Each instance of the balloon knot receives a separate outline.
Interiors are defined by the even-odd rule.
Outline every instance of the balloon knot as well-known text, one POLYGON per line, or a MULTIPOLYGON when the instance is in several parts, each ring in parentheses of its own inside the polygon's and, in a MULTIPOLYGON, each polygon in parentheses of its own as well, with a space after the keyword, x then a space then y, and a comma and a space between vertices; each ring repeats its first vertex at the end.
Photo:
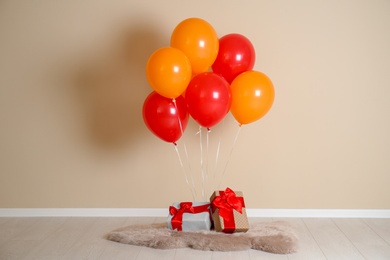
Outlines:
POLYGON ((174 146, 177 146, 177 143, 175 142, 173 142, 174 146))

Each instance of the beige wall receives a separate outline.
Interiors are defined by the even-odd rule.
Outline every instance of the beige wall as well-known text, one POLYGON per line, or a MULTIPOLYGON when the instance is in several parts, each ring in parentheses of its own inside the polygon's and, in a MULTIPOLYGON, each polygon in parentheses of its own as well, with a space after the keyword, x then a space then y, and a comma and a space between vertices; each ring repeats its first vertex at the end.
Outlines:
POLYGON ((219 185, 213 181, 221 172, 214 171, 217 144, 221 139, 219 170, 228 164, 219 188, 229 187, 243 191, 248 208, 329 208, 390 209, 390 72, 390 4, 388 0, 361 1, 349 0, 311 1, 307 0, 287 1, 178 1, 104 0, 60 1, 39 0, 25 1, 1 0, 0 8, 0 207, 152 207, 165 208, 173 202, 193 199, 183 176, 185 172, 195 178, 197 194, 202 192, 198 126, 192 121, 178 147, 185 169, 181 167, 173 145, 163 142, 148 131, 141 116, 142 103, 152 89, 147 83, 144 72, 147 59, 155 49, 168 45, 172 29, 182 20, 189 17, 200 17, 210 22, 220 36, 233 32, 244 34, 253 42, 257 55, 255 69, 266 73, 274 82, 276 93, 275 104, 265 118, 241 128, 235 146, 234 140, 239 128, 231 116, 209 134, 209 147, 207 151, 206 134, 203 130, 203 165, 208 164, 206 194, 219 185), (187 147, 189 162, 184 153, 184 143, 187 147))

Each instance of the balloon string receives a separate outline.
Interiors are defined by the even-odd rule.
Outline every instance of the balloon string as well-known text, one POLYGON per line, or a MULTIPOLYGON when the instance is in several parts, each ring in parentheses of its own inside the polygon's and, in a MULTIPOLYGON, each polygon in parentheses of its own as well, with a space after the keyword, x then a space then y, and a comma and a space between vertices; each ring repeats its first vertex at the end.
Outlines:
MULTIPOLYGON (((207 194, 211 194, 209 192, 208 182, 209 184, 209 133, 211 132, 210 128, 207 128, 206 139, 206 160, 205 167, 206 171, 205 182, 205 188, 207 192, 207 194)), ((206 201, 206 198, 205 199, 206 201)))
MULTIPOLYGON (((188 166, 189 169, 192 187, 191 191, 193 198, 194 202, 197 196, 196 191, 193 175, 193 170, 192 172, 191 165, 189 159, 187 148, 185 142, 183 142, 183 145, 185 153, 188 166)), ((175 97, 174 99, 173 97, 172 101, 174 105, 175 109, 177 113, 179 125, 181 132, 181 133, 183 136, 184 132, 181 120, 180 119, 180 113, 179 113, 176 101, 175 97)), ((188 184, 188 175, 184 168, 181 158, 178 152, 176 143, 173 144, 175 144, 175 148, 177 151, 179 158, 180 163, 184 172, 187 183, 188 184)))
MULTIPOLYGON (((213 178, 213 182, 212 180, 213 185, 216 185, 216 177, 218 170, 217 172, 218 167, 218 163, 220 152, 221 145, 221 141, 223 133, 224 125, 225 121, 225 117, 222 121, 222 125, 220 134, 217 147, 215 159, 214 171, 213 178)), ((218 189, 216 188, 218 187, 214 187, 214 190, 218 189)))
POLYGON ((203 160, 203 152, 202 135, 202 129, 200 125, 199 129, 200 145, 200 162, 201 170, 202 188, 202 197, 204 201, 205 199, 205 176, 203 160))
POLYGON ((176 144, 174 144, 174 147, 176 152, 181 166, 183 171, 186 183, 192 194, 193 199, 195 202, 195 195, 192 189, 191 188, 190 184, 188 180, 188 179, 183 163, 179 152, 176 144))
POLYGON ((188 154, 187 148, 184 142, 183 144, 187 162, 189 168, 191 181, 192 187, 192 191, 193 189, 192 193, 196 195, 192 197, 194 197, 194 202, 197 196, 196 188, 195 185, 193 176, 193 172, 191 166, 188 154))
POLYGON ((241 124, 240 123, 238 130, 234 139, 234 141, 228 156, 228 158, 223 171, 222 173, 218 187, 218 189, 220 188, 221 184, 221 182, 225 174, 228 164, 229 164, 232 153, 237 141, 241 128, 241 124))

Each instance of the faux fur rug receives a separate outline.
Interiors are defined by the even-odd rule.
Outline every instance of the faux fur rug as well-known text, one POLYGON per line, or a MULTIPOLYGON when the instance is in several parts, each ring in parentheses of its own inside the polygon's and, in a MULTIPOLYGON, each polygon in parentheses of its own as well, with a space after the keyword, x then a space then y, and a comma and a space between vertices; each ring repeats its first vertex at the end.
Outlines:
POLYGON ((272 222, 265 222, 255 223, 251 225, 249 231, 245 233, 239 233, 227 234, 219 232, 211 231, 179 232, 168 229, 167 224, 163 223, 144 225, 133 225, 125 227, 112 231, 107 235, 107 239, 113 241, 126 244, 149 247, 158 249, 191 248, 199 250, 220 251, 234 251, 251 249, 264 251, 269 253, 284 254, 292 253, 297 251, 298 240, 291 226, 287 222, 277 221, 272 222))

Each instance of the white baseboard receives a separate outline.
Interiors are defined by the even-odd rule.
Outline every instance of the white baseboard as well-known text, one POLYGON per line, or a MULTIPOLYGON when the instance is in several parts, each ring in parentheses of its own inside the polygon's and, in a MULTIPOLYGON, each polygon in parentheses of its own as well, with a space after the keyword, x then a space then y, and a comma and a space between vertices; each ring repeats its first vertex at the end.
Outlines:
MULTIPOLYGON (((168 208, 0 208, 0 217, 166 217, 168 214, 168 208)), ((390 218, 390 209, 247 209, 247 213, 248 217, 268 217, 291 218, 390 218)))
POLYGON ((295 218, 390 218, 390 209, 247 209, 247 213, 248 217, 273 217, 286 218, 290 217, 295 218))
POLYGON ((159 217, 168 215, 168 209, 160 208, 0 208, 0 217, 159 217))

